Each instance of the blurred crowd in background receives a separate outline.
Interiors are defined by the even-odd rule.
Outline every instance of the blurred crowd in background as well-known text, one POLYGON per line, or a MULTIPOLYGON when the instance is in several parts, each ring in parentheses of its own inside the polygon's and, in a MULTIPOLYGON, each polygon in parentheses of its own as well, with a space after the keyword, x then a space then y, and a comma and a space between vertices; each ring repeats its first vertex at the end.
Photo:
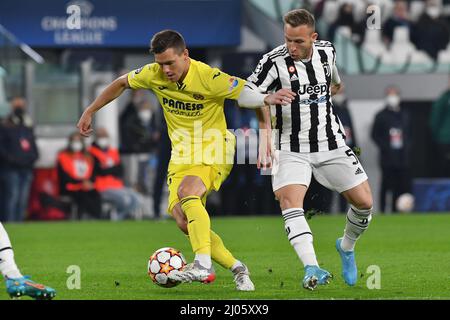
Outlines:
MULTIPOLYGON (((73 218, 77 219, 88 218, 120 220, 142 218, 142 212, 148 204, 144 197, 152 197, 152 219, 166 216, 161 202, 166 191, 166 173, 171 151, 162 109, 158 106, 151 106, 142 91, 135 91, 130 102, 124 108, 119 119, 121 145, 118 149, 111 146, 108 131, 103 128, 97 128, 92 143, 88 143, 76 131, 67 138, 67 147, 58 153, 53 173, 57 182, 56 190, 51 189, 30 200, 30 192, 33 180, 33 167, 39 156, 33 131, 33 123, 27 113, 25 98, 15 97, 11 102, 11 113, 0 123, 0 143, 1 221, 22 221, 28 218, 39 219, 39 210, 34 210, 35 202, 40 206, 53 210, 47 218, 60 219, 73 218), (37 212, 33 218, 33 210, 37 212)), ((379 164, 382 174, 379 203, 381 212, 397 212, 396 201, 402 194, 411 192, 410 160, 412 156, 410 136, 413 125, 407 112, 402 109, 401 91, 395 86, 388 86, 385 90, 385 107, 376 114, 371 130, 371 137, 379 149, 379 164), (388 193, 392 198, 388 206, 386 200, 388 193)), ((217 214, 274 214, 278 209, 271 187, 270 176, 261 175, 255 164, 249 164, 247 158, 247 164, 236 166, 218 194, 212 196, 208 204, 209 208, 217 214), (235 190, 246 190, 237 194, 235 190)), ((426 119, 433 134, 434 141, 439 147, 440 153, 436 158, 440 177, 450 177, 450 79, 449 88, 434 102, 430 119, 426 119)), ((305 208, 326 213, 331 212, 332 203, 337 197, 339 212, 346 212, 346 202, 331 191, 321 186, 313 179, 305 201, 305 208)), ((359 145, 344 89, 333 98, 335 109, 345 129, 347 145, 353 149, 359 145)), ((227 106, 226 111, 229 128, 245 130, 258 128, 257 120, 253 110, 227 106)))
MULTIPOLYGON (((9 98, 10 113, 0 121, 0 221, 20 222, 29 219, 83 219, 87 218, 120 220, 124 219, 165 218, 167 190, 166 173, 170 155, 170 143, 161 107, 148 97, 148 92, 134 91, 126 105, 120 106, 120 115, 117 119, 119 131, 119 148, 113 147, 110 142, 111 132, 104 128, 97 128, 93 139, 84 139, 77 133, 74 122, 74 132, 67 137, 67 144, 54 160, 54 167, 45 173, 54 184, 40 185, 40 177, 34 176, 34 166, 40 155, 37 148, 32 119, 27 112, 27 101, 22 97, 9 98), (35 192, 33 186, 39 186, 39 192, 35 192)), ((380 212, 398 212, 397 200, 403 195, 411 193, 412 176, 410 171, 412 155, 411 136, 416 128, 408 109, 403 108, 402 91, 394 84, 386 84, 386 88, 375 88, 385 91, 384 107, 373 119, 369 134, 379 150, 378 162, 382 175, 378 202, 380 212)), ((419 14, 416 1, 380 1, 379 5, 389 7, 388 16, 383 19, 382 33, 384 45, 388 48, 395 37, 394 30, 399 26, 409 28, 408 37, 418 50, 422 50, 433 59, 440 59, 439 53, 449 47, 450 35, 450 11, 438 8, 435 0, 424 1, 419 14)), ((272 191, 270 176, 261 175, 254 164, 236 165, 219 192, 210 196, 207 204, 210 214, 233 215, 251 215, 276 214, 280 209, 272 191)), ((323 1, 302 1, 302 6, 313 12, 318 20, 327 22, 327 32, 320 37, 333 41, 338 27, 350 27, 353 41, 359 45, 363 45, 367 28, 364 1, 323 1), (333 15, 328 14, 330 2, 335 5, 333 15)), ((448 89, 434 99, 430 119, 420 119, 426 123, 438 152, 435 156, 435 176, 450 178, 450 78, 448 89)), ((318 212, 346 212, 346 205, 339 195, 322 187, 313 179, 305 201, 305 211, 314 210, 318 212)), ((344 127, 348 146, 355 150, 359 147, 364 151, 364 147, 358 143, 358 134, 355 130, 353 116, 348 107, 349 102, 344 89, 332 98, 334 107, 344 127)), ((229 129, 258 129, 258 123, 254 111, 235 107, 232 103, 227 103, 225 110, 229 129)), ((450 9, 450 1, 444 0, 439 3, 450 9)))
POLYGON ((367 10, 370 6, 370 4, 374 4, 381 8, 382 15, 381 20, 382 22, 381 27, 382 39, 385 49, 389 49, 395 37, 395 31, 397 27, 403 27, 407 29, 406 38, 415 45, 415 49, 424 51, 428 56, 434 59, 438 59, 438 54, 441 50, 445 50, 450 40, 450 2, 445 0, 427 0, 423 1, 405 0, 354 1, 350 0, 346 0, 328 1, 323 0, 319 1, 309 1, 311 10, 314 12, 316 17, 326 19, 329 25, 325 38, 331 41, 335 41, 336 30, 340 27, 348 27, 351 31, 352 40, 359 45, 363 45, 367 39, 365 39, 367 29, 367 18, 373 14, 373 10, 367 10), (329 15, 331 9, 333 13, 329 15))

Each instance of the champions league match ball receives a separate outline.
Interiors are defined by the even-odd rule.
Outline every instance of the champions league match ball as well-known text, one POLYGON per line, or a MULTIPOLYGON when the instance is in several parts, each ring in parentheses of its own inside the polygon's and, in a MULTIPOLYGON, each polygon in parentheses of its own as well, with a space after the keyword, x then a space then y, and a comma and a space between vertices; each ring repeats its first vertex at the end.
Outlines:
POLYGON ((178 285, 180 283, 170 280, 168 277, 169 274, 175 270, 181 271, 186 265, 186 261, 184 257, 180 251, 176 249, 170 247, 166 247, 157 250, 153 253, 148 262, 148 274, 154 283, 158 285, 166 288, 170 288, 178 285))

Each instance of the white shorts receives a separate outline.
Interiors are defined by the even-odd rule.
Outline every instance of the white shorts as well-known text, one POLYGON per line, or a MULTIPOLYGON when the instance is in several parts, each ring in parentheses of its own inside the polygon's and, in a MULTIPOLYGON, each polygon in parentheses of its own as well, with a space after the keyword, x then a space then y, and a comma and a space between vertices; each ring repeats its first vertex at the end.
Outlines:
POLYGON ((308 187, 310 183, 312 173, 318 182, 327 188, 341 193, 350 189, 360 184, 368 179, 366 174, 358 158, 348 146, 344 146, 334 150, 311 153, 299 153, 280 150, 275 151, 274 156, 272 174, 272 180, 273 192, 287 185, 300 184, 308 187))

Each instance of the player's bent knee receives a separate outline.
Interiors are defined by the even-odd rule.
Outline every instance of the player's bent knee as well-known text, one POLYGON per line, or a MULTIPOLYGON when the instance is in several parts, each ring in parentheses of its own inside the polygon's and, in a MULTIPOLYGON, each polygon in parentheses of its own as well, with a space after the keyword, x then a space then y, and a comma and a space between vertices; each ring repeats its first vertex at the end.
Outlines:
POLYGON ((278 198, 280 203, 280 206, 282 209, 283 210, 291 208, 295 208, 302 207, 302 205, 295 199, 288 197, 280 197, 282 198, 278 198))
POLYGON ((280 204, 280 207, 283 208, 289 208, 293 207, 293 198, 292 200, 289 196, 282 192, 275 192, 275 195, 280 204))
POLYGON ((282 210, 293 208, 303 208, 303 200, 308 187, 305 186, 289 185, 279 189, 274 192, 276 197, 280 204, 282 210))
POLYGON ((353 206, 360 210, 367 210, 372 209, 373 205, 373 201, 371 197, 366 199, 362 199, 359 201, 355 201, 357 202, 353 204, 353 206))
POLYGON ((177 192, 178 198, 181 199, 182 199, 188 196, 195 195, 195 194, 191 187, 187 185, 181 184, 178 189, 177 192))
POLYGON ((373 206, 373 200, 372 196, 370 192, 366 192, 368 193, 359 193, 347 194, 346 197, 350 204, 357 209, 362 210, 368 210, 372 208, 373 206))
POLYGON ((201 184, 197 183, 194 183, 182 182, 178 188, 177 193, 177 195, 180 200, 186 197, 191 196, 197 196, 202 197, 203 195, 206 191, 205 187, 201 184))

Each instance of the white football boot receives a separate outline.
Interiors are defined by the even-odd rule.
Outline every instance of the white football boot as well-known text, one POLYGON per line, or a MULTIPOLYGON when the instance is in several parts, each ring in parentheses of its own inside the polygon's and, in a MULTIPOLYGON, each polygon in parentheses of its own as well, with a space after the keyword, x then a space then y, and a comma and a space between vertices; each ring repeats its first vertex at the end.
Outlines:
POLYGON ((250 273, 246 265, 242 263, 242 266, 239 266, 232 270, 232 271, 234 275, 234 281, 236 284, 236 289, 239 291, 254 291, 255 287, 253 283, 250 278, 250 273))
POLYGON ((190 283, 194 281, 202 282, 206 284, 214 281, 216 277, 214 269, 212 264, 210 270, 200 265, 200 263, 195 259, 194 262, 187 265, 184 269, 180 271, 176 270, 173 271, 168 274, 168 278, 174 281, 185 283, 190 283))

